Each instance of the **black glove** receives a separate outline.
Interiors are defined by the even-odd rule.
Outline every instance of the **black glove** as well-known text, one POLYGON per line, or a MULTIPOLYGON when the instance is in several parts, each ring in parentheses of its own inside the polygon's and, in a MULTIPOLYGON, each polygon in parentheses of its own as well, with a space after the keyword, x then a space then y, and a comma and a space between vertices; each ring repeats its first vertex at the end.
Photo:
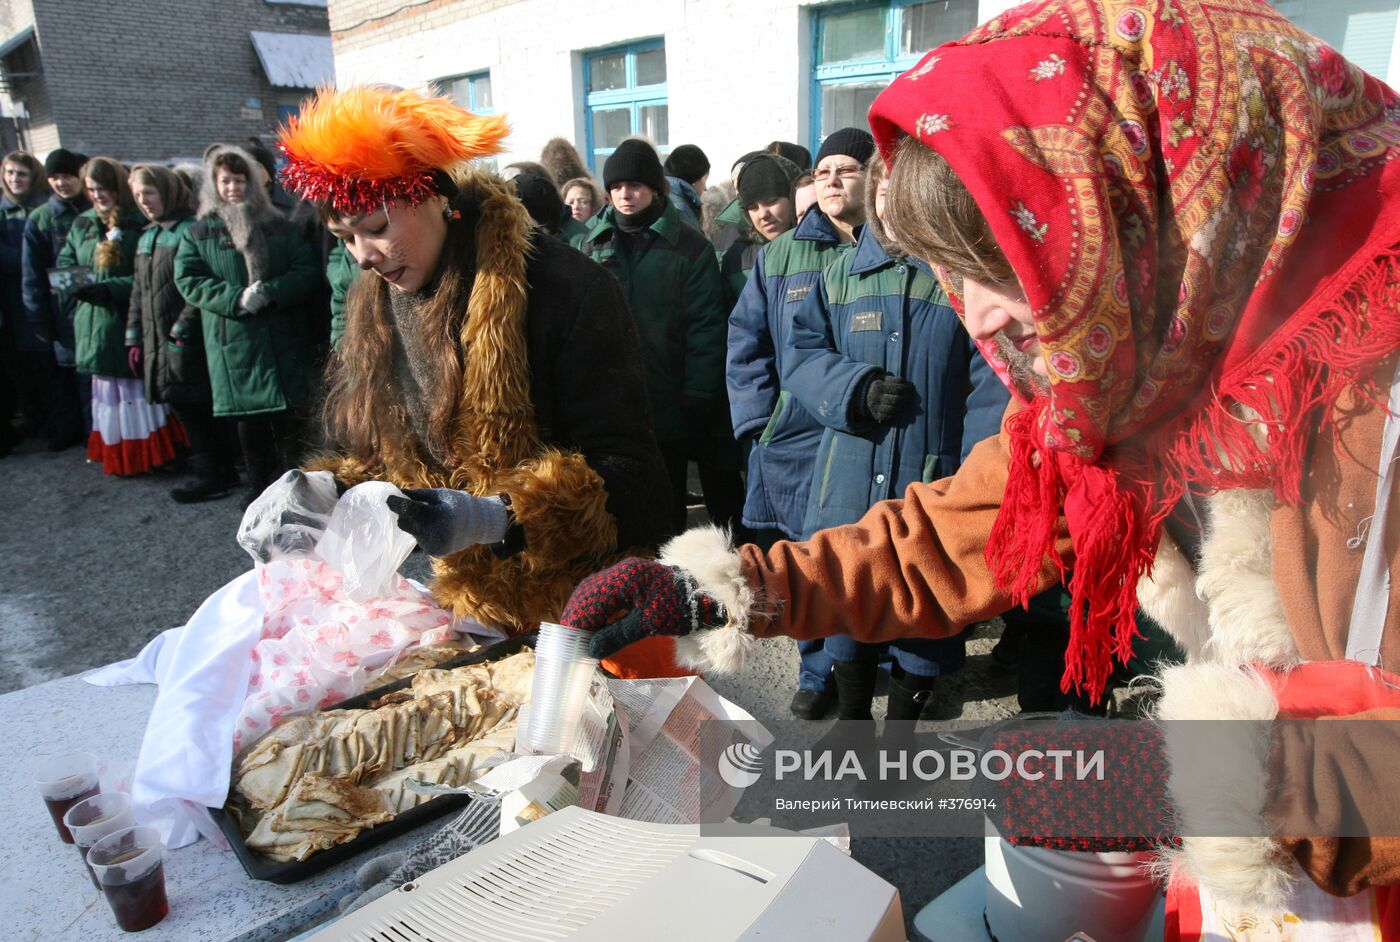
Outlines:
POLYGON ((864 392, 863 402, 867 416, 876 424, 883 425, 893 421, 915 398, 915 387, 913 383, 890 374, 886 374, 868 383, 864 392))
POLYGON ((722 626, 727 617, 724 607, 716 600, 698 592, 696 579, 685 570, 643 558, 628 558, 609 568, 585 578, 574 590, 560 619, 561 623, 577 629, 597 632, 590 640, 590 653, 600 660, 635 642, 656 635, 684 636, 694 630, 722 626))
POLYGON ((114 299, 110 286, 104 283, 100 282, 76 286, 69 290, 69 294, 72 298, 86 303, 103 306, 110 306, 114 299))
POLYGON ((404 489, 405 497, 390 495, 385 504, 397 515, 400 529, 412 535, 429 555, 440 557, 450 555, 475 544, 496 544, 505 538, 511 522, 510 511, 500 497, 477 497, 465 491, 446 488, 404 489))
POLYGON ((715 407, 715 401, 688 396, 683 396, 681 403, 682 416, 686 432, 692 435, 700 435, 707 432, 712 423, 715 407))

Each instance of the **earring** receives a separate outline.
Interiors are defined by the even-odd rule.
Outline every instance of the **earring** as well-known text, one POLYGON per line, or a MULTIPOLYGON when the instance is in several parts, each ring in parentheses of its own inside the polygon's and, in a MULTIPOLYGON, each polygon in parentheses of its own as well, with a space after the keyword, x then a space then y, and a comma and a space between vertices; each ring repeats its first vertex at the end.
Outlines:
POLYGON ((462 218, 459 210, 452 208, 450 204, 443 207, 443 218, 448 221, 459 220, 462 218))

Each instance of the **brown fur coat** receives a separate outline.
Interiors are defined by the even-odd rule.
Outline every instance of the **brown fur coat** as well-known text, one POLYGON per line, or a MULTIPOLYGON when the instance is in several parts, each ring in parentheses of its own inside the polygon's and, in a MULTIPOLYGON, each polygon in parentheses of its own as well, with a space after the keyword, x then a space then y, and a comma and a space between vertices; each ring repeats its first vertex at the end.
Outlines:
MULTIPOLYGON (((487 546, 476 546, 434 561, 433 595, 446 608, 515 633, 558 617, 576 581, 616 557, 619 530, 602 477, 582 453, 546 444, 535 421, 541 407, 532 400, 532 366, 542 361, 538 328, 526 323, 536 267, 531 267, 531 256, 557 251, 531 241, 529 217, 507 187, 494 177, 471 172, 458 180, 466 199, 475 199, 481 214, 476 230, 477 268, 459 341, 464 352, 465 378, 454 422, 455 467, 441 468, 423 458, 425 451, 410 431, 406 448, 393 446, 394 436, 385 436, 381 453, 372 459, 327 455, 310 466, 333 471, 345 485, 376 478, 404 487, 452 487, 478 495, 506 494, 526 536, 526 550, 499 560, 487 546)), ((627 333, 609 342, 623 362, 637 345, 620 296, 617 313, 605 297, 605 311, 587 310, 555 288, 547 303, 550 316, 591 323, 604 319, 624 326, 627 333)), ((358 278, 347 299, 347 335, 366 328, 387 306, 388 285, 377 277, 358 278)), ((615 491, 651 487, 648 460, 656 446, 646 428, 626 463, 645 470, 625 475, 628 483, 609 482, 615 491)), ((595 385, 609 375, 636 376, 637 388, 618 391, 645 403, 639 360, 614 369, 603 363, 593 377, 595 385)), ((601 275, 574 253, 558 261, 566 283, 586 282, 601 275)), ((551 372, 554 388, 551 400, 586 398, 581 374, 569 389, 551 372)), ((600 467, 614 467, 614 455, 594 459, 600 467)), ((575 442, 587 436, 569 429, 566 439, 575 442)), ((554 362, 563 361, 569 351, 558 350, 554 362)), ((633 526, 623 540, 636 540, 633 526)))

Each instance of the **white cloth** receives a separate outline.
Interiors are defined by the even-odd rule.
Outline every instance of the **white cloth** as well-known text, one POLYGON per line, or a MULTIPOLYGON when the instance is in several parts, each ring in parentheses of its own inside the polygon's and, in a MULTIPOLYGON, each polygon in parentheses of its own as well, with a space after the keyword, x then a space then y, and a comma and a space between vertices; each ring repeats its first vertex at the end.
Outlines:
POLYGON ((103 668, 84 678, 90 683, 101 685, 153 682, 160 686, 145 732, 132 784, 133 807, 138 823, 157 825, 168 848, 185 846, 204 834, 224 846, 207 808, 221 806, 226 798, 232 766, 234 725, 245 698, 252 665, 250 654, 262 634, 263 610, 256 571, 235 578, 204 601, 186 626, 166 631, 149 643, 136 658, 103 668))

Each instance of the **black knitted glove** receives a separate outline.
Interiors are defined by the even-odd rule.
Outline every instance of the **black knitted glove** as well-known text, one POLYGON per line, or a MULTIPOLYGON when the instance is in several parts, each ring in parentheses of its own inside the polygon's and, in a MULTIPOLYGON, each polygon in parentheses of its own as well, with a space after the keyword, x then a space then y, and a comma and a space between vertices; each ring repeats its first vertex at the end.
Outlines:
POLYGON ((393 494, 386 499, 388 508, 398 515, 400 529, 412 535, 429 555, 438 557, 450 555, 475 544, 495 544, 505 538, 511 522, 510 511, 499 496, 477 497, 465 491, 446 488, 404 489, 405 498, 393 494))
POLYGON ((863 399, 866 415, 875 423, 881 425, 887 424, 897 417, 915 398, 915 387, 913 383, 890 374, 885 374, 869 382, 866 387, 863 399))
POLYGON ((656 635, 682 636, 703 628, 719 627, 728 617, 720 602, 698 592, 696 579, 684 570, 647 559, 629 558, 584 579, 573 592, 560 619, 562 625, 595 632, 590 642, 590 653, 601 660, 635 642, 656 635))
POLYGON ((110 306, 114 299, 110 286, 104 283, 100 282, 76 286, 69 290, 70 296, 82 302, 102 306, 110 306))

